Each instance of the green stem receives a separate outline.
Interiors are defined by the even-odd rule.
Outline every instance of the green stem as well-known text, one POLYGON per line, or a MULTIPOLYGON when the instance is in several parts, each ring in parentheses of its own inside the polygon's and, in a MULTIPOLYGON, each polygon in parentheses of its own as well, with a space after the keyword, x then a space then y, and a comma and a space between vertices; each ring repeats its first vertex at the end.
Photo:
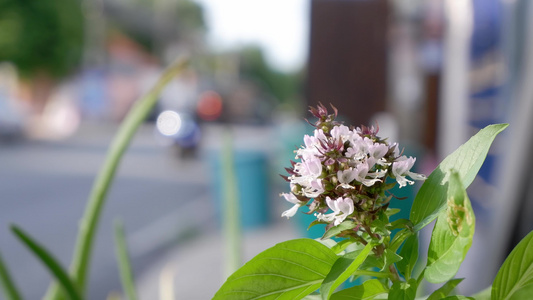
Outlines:
POLYGON ((389 270, 391 275, 391 279, 393 282, 398 281, 400 281, 400 277, 394 265, 395 264, 391 264, 390 266, 389 264, 389 270))
POLYGON ((424 277, 425 271, 425 267, 424 269, 418 277, 417 279, 417 283, 419 286, 422 281, 424 277))
POLYGON ((131 265, 127 248, 125 235, 123 225, 118 219, 115 223, 115 232, 116 254, 118 262, 120 276, 123 288, 128 300, 138 300, 134 282, 133 273, 131 265))
MULTIPOLYGON (((106 157, 104 164, 94 183, 83 217, 80 224, 75 250, 71 266, 71 271, 81 293, 83 295, 86 289, 86 284, 89 271, 90 258, 95 234, 105 200, 110 186, 122 157, 136 131, 156 104, 158 96, 164 87, 169 81, 177 76, 188 64, 186 60, 179 60, 170 66, 162 75, 154 87, 133 106, 119 128, 118 132, 115 137, 106 157)), ((58 299, 60 296, 59 288, 55 287, 50 290, 47 299, 58 299)))
POLYGON ((232 135, 228 128, 224 136, 224 144, 222 154, 222 165, 221 163, 223 178, 223 197, 222 201, 223 213, 222 223, 223 231, 226 242, 226 275, 228 276, 235 272, 241 265, 241 237, 240 214, 240 198, 235 168, 234 152, 232 144, 232 135))
MULTIPOLYGON (((396 269, 394 265, 395 264, 392 264, 388 266, 390 273, 390 278, 393 282, 401 280, 397 270, 396 269)), ((386 248, 386 244, 379 244, 378 246, 373 249, 377 257, 381 257, 385 252, 386 248)), ((364 230, 369 234, 371 238, 375 240, 379 240, 379 236, 376 233, 372 232, 371 228, 367 225, 363 225, 364 230)))
POLYGON ((391 274, 387 273, 371 271, 363 270, 359 270, 354 273, 355 276, 369 276, 379 278, 390 278, 391 276, 391 274))

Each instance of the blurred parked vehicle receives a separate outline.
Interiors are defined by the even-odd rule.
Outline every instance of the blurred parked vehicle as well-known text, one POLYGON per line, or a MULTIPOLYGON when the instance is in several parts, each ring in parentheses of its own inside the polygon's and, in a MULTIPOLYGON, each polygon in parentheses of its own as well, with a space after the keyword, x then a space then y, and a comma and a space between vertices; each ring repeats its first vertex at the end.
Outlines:
POLYGON ((22 138, 24 134, 24 121, 23 117, 13 106, 6 95, 0 92, 0 142, 5 141, 11 141, 22 138))

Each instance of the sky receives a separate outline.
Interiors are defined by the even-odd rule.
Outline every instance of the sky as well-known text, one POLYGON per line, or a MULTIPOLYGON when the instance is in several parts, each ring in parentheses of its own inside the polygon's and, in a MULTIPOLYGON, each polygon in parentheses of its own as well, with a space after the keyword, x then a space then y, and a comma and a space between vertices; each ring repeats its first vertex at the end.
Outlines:
POLYGON ((275 68, 286 71, 294 70, 302 66, 306 62, 309 30, 309 0, 194 0, 203 5, 209 32, 208 37, 209 43, 213 48, 223 50, 251 43, 261 45, 264 49, 267 61, 275 68))

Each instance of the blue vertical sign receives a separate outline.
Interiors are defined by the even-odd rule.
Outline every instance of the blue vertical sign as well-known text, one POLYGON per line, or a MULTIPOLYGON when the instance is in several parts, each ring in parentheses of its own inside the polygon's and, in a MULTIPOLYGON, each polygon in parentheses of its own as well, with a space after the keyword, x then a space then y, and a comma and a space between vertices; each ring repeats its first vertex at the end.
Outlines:
MULTIPOLYGON (((506 114, 505 109, 508 100, 501 96, 505 81, 503 79, 503 53, 501 48, 502 18, 502 8, 499 0, 473 0, 474 24, 471 46, 471 70, 470 79, 471 90, 469 108, 469 125, 472 129, 472 134, 490 124, 504 122, 506 114)), ((486 218, 490 219, 490 199, 480 198, 476 192, 476 185, 485 190, 494 184, 496 163, 499 155, 495 152, 497 148, 493 147, 489 153, 478 175, 477 182, 472 186, 471 199, 477 216, 482 221, 486 218)))
MULTIPOLYGON (((470 50, 470 91, 468 113, 468 124, 471 130, 470 136, 476 133, 481 129, 491 124, 504 122, 506 117, 507 98, 501 96, 505 88, 504 71, 504 56, 502 43, 503 9, 499 0, 472 0, 473 10, 473 29, 470 50)), ((476 215, 476 231, 473 244, 469 254, 457 276, 467 278, 461 288, 462 293, 473 293, 482 289, 492 282, 493 273, 479 270, 490 270, 492 262, 488 258, 487 250, 492 234, 490 225, 494 220, 494 198, 496 186, 498 161, 503 157, 498 153, 497 141, 489 151, 488 155, 475 180, 468 190, 472 205, 476 215)))

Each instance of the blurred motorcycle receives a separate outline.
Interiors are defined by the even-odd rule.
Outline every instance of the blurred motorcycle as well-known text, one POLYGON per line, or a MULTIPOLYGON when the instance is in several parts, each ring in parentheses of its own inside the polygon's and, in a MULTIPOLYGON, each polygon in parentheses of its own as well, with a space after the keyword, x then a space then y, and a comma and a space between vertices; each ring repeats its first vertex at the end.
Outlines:
POLYGON ((187 158, 195 156, 201 140, 201 131, 198 123, 194 115, 190 113, 171 110, 165 110, 158 115, 156 121, 156 127, 159 134, 170 142, 171 146, 175 149, 180 158, 187 158))

